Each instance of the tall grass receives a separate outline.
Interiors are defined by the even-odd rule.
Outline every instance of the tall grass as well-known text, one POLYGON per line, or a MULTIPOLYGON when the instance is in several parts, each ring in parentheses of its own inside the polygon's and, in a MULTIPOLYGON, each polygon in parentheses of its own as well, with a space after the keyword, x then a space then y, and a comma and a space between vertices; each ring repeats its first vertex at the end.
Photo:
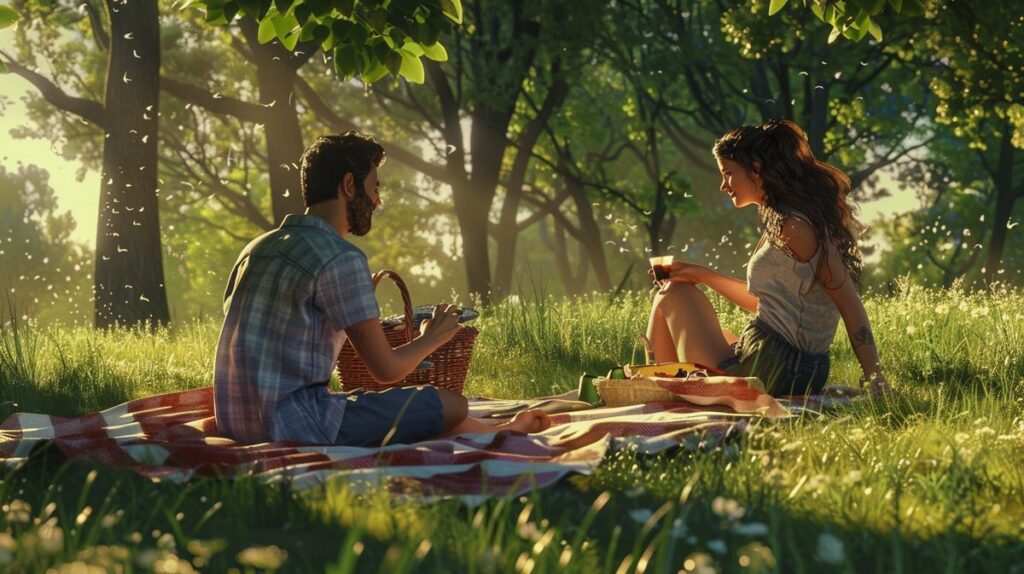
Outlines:
MULTIPOLYGON (((615 453, 592 476, 576 477, 524 497, 499 499, 471 509, 454 501, 429 502, 379 491, 356 494, 340 481, 303 493, 250 478, 155 483, 122 471, 66 462, 54 451, 38 453, 27 466, 0 477, 0 571, 43 572, 50 568, 82 571, 89 564, 103 571, 203 571, 452 572, 772 572, 867 571, 1024 572, 1024 300, 1015 292, 930 291, 906 286, 897 296, 869 298, 867 304, 888 376, 900 393, 888 400, 862 399, 836 412, 785 421, 757 423, 739 440, 709 451, 642 456, 629 452, 615 453)), ((152 393, 209 385, 218 325, 210 322, 180 325, 168 330, 95 332, 82 328, 7 326, 0 337, 0 419, 18 410, 74 416, 152 393)), ((548 394, 571 388, 582 371, 598 372, 643 356, 635 338, 646 326, 647 295, 626 293, 612 300, 599 296, 507 302, 488 310, 478 321, 480 332, 467 392, 504 398, 548 394)), ((853 384, 860 372, 841 328, 833 349, 833 383, 853 384)), ((746 317, 722 301, 715 301, 727 329, 740 330, 746 317)))

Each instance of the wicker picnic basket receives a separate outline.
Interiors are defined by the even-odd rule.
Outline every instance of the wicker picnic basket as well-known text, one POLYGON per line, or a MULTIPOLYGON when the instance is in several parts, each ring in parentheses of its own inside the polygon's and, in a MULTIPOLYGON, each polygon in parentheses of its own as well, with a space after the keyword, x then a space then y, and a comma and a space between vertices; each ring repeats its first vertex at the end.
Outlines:
MULTIPOLYGON (((475 327, 458 327, 456 335, 424 359, 433 364, 430 367, 412 372, 399 384, 382 384, 373 379, 364 361, 359 357, 350 341, 345 342, 337 360, 337 369, 343 390, 348 391, 359 389, 378 391, 397 386, 431 385, 456 392, 462 393, 474 345, 479 332, 475 327)), ((374 274, 373 281, 375 288, 384 277, 390 278, 398 287, 403 301, 404 320, 397 324, 385 326, 384 330, 387 341, 393 348, 407 343, 413 339, 413 308, 407 286, 396 272, 389 270, 381 270, 374 274)))
MULTIPOLYGON (((625 406, 649 402, 676 401, 684 400, 679 396, 660 386, 656 380, 642 376, 630 379, 613 379, 599 378, 593 382, 600 398, 606 406, 611 407, 625 406)), ((695 376, 681 377, 677 379, 712 384, 721 381, 745 381, 749 387, 764 391, 764 384, 757 377, 736 377, 704 376, 695 376)))
POLYGON ((616 407, 651 402, 671 401, 678 400, 678 396, 663 388, 654 381, 643 378, 635 379, 598 379, 593 382, 600 398, 607 407, 616 407))

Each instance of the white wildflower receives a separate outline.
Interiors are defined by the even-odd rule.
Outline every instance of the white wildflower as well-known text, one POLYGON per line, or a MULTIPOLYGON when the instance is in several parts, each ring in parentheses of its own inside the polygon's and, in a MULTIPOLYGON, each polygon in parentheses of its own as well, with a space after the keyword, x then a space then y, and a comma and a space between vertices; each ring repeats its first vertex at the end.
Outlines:
POLYGON ((825 532, 818 535, 815 557, 820 561, 830 565, 840 565, 845 559, 843 542, 830 533, 825 532))

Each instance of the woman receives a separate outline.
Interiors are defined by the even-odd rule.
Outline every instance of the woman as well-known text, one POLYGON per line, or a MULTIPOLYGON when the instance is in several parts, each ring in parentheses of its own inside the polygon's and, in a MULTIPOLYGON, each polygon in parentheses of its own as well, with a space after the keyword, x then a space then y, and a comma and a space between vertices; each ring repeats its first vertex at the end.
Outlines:
POLYGON ((654 362, 687 361, 716 366, 732 375, 759 376, 773 396, 816 393, 824 387, 829 371, 829 349, 841 316, 871 392, 887 392, 890 388, 882 370, 870 323, 855 286, 863 264, 856 243, 863 229, 847 199, 851 181, 842 171, 813 157, 805 133, 791 120, 772 121, 759 127, 747 126, 730 130, 715 142, 713 152, 722 176, 721 192, 728 194, 737 209, 757 204, 764 232, 748 263, 746 283, 699 265, 676 261, 654 300, 647 333, 654 362), (722 329, 710 301, 697 286, 702 283, 755 316, 738 338, 722 329))

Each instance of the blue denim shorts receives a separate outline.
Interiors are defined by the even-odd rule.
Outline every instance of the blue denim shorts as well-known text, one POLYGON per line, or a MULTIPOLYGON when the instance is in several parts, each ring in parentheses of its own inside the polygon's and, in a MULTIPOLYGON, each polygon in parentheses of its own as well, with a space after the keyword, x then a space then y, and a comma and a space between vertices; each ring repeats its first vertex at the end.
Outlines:
POLYGON ((829 353, 813 354, 803 352, 788 342, 785 338, 756 317, 744 329, 734 347, 736 355, 721 362, 718 367, 729 374, 736 376, 755 376, 762 380, 767 391, 774 396, 816 394, 822 390, 828 378, 830 367, 829 353))
POLYGON ((373 447, 399 443, 408 444, 437 437, 442 431, 443 421, 443 408, 437 389, 432 386, 391 388, 378 392, 358 390, 347 394, 346 406, 335 445, 373 447))

